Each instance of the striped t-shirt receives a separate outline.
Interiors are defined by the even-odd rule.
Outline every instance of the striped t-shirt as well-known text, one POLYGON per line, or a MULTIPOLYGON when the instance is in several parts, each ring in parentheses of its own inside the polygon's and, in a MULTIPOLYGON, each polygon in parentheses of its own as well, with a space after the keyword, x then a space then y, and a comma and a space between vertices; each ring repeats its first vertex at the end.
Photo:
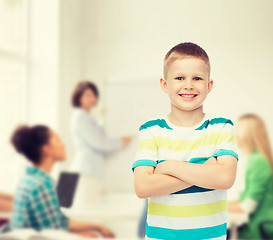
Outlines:
MULTIPOLYGON (((139 139, 135 162, 133 164, 133 169, 138 166, 155 166, 163 160, 177 160, 199 164, 202 164, 212 156, 231 155, 238 159, 233 129, 233 122, 229 119, 218 117, 214 117, 210 114, 206 114, 203 120, 197 125, 193 127, 179 127, 174 125, 169 121, 167 116, 163 116, 159 118, 148 121, 139 127, 139 139)), ((153 197, 149 198, 146 228, 146 239, 179 239, 188 240, 215 239, 215 240, 226 239, 227 221, 226 190, 207 189, 196 186, 193 186, 172 194, 158 197, 153 197)))

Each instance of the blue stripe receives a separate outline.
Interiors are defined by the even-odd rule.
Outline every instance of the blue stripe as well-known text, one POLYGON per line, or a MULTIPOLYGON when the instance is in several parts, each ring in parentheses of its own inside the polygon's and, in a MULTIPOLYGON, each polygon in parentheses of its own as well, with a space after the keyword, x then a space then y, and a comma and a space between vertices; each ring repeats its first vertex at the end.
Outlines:
POLYGON ((191 163, 202 164, 208 160, 210 158, 208 157, 201 157, 203 158, 199 157, 201 158, 192 158, 187 162, 191 163))
POLYGON ((200 192, 205 192, 212 191, 215 189, 210 189, 204 188, 197 186, 193 185, 195 186, 192 186, 188 188, 181 190, 177 192, 171 193, 172 194, 186 194, 200 192))
POLYGON ((229 155, 234 156, 237 160, 238 162, 239 157, 238 159, 238 154, 232 150, 221 149, 219 150, 212 155, 212 157, 216 157, 225 155, 229 155))
POLYGON ((170 229, 157 227, 149 226, 146 223, 146 235, 148 238, 163 239, 171 240, 175 239, 188 240, 198 240, 215 238, 223 236, 225 236, 227 231, 227 224, 225 223, 223 224, 211 227, 192 229, 170 229))
POLYGON ((156 167, 157 163, 157 162, 153 160, 143 159, 142 160, 138 160, 134 162, 132 166, 132 170, 134 171, 134 168, 140 166, 151 166, 156 167))
MULTIPOLYGON (((184 161, 186 162, 199 164, 203 164, 205 162, 210 158, 208 157, 204 157, 200 158, 192 158, 188 161, 184 161)), ((167 160, 158 160, 157 163, 158 164, 163 162, 167 160)))
POLYGON ((159 119, 155 120, 151 120, 140 126, 139 131, 144 130, 142 129, 147 129, 149 127, 155 126, 159 126, 159 127, 168 129, 173 130, 173 129, 169 127, 164 119, 159 119))
POLYGON ((207 128, 209 126, 207 125, 212 125, 221 123, 230 124, 233 126, 233 122, 229 119, 223 118, 213 118, 215 119, 207 120, 201 125, 201 126, 194 130, 202 130, 207 128))
POLYGON ((157 163, 158 164, 163 162, 167 160, 158 160, 157 163))

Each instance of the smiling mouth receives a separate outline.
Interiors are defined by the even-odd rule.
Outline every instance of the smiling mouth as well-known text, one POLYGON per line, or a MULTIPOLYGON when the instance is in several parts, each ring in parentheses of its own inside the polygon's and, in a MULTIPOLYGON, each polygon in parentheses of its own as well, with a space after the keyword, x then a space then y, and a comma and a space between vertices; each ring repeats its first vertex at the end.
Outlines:
POLYGON ((187 98, 194 98, 198 95, 196 94, 179 94, 180 97, 187 98))

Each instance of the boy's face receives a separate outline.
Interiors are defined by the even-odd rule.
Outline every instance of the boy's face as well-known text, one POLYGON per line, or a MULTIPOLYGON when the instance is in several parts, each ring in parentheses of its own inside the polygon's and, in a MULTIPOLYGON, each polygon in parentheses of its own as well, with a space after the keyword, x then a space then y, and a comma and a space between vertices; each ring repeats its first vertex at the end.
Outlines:
POLYGON ((208 94, 211 90, 213 85, 213 81, 209 79, 209 68, 206 62, 199 58, 193 57, 188 58, 180 59, 174 61, 168 68, 166 79, 161 79, 160 82, 162 88, 164 92, 168 94, 171 101, 172 107, 173 107, 181 111, 192 111, 200 109, 202 110, 202 105, 208 94))

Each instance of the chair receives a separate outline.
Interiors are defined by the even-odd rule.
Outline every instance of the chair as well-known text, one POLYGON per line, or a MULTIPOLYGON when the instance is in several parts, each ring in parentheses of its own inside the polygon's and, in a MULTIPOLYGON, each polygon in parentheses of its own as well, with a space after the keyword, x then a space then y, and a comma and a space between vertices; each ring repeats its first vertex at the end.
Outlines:
POLYGON ((259 230, 263 240, 273 240, 273 221, 267 220, 269 221, 265 221, 259 224, 259 230), (269 226, 272 229, 268 229, 269 226))
POLYGON ((8 219, 4 218, 0 218, 0 227, 7 223, 8 221, 8 219))
POLYGON ((73 201, 75 192, 76 190, 79 177, 79 174, 76 173, 62 172, 59 180, 57 186, 57 193, 59 200, 60 206, 68 208, 72 206, 73 201))
POLYGON ((11 229, 9 221, 7 221, 9 220, 5 221, 5 223, 3 223, 4 221, 1 222, 0 229, 0 234, 9 232, 10 230, 11 232, 11 229))

